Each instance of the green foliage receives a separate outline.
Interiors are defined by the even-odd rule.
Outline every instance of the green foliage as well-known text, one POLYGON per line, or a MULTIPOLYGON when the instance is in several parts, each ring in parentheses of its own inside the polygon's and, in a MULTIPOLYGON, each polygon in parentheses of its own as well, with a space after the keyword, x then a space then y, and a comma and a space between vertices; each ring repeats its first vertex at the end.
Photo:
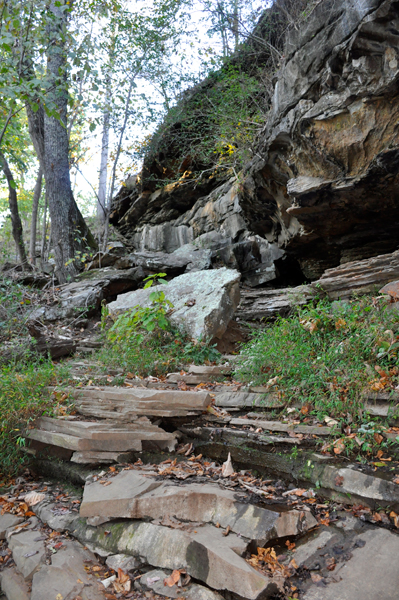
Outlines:
POLYGON ((47 389, 54 376, 54 367, 51 361, 40 360, 30 357, 29 361, 20 361, 17 368, 13 365, 3 365, 0 369, 0 411, 1 417, 0 440, 0 477, 6 477, 15 474, 27 459, 27 455, 21 452, 20 448, 27 445, 24 435, 25 428, 38 416, 51 413, 53 402, 47 389))
MULTIPOLYGON (((166 299, 165 294, 162 290, 157 289, 150 293, 149 298, 151 305, 150 307, 143 307, 138 305, 118 316, 107 334, 108 340, 113 344, 124 344, 127 338, 138 336, 138 340, 143 335, 139 330, 144 330, 149 333, 158 328, 163 331, 170 331, 170 324, 167 318, 167 312, 173 308, 172 303, 166 299)), ((166 280, 162 279, 166 274, 160 273, 145 278, 146 283, 143 289, 148 289, 154 284, 160 283, 167 284, 166 280)))
POLYGON ((252 66, 248 68, 229 60, 220 70, 210 74, 205 81, 188 92, 176 106, 170 109, 164 122, 153 137, 149 146, 144 146, 145 158, 145 174, 147 166, 151 178, 160 178, 150 164, 157 154, 162 155, 162 163, 165 167, 160 185, 178 180, 200 179, 206 174, 207 179, 217 173, 240 170, 252 155, 252 144, 264 121, 267 108, 261 98, 260 81, 263 69, 252 66))
POLYGON ((220 362, 221 358, 221 354, 216 348, 216 344, 211 345, 199 339, 198 341, 191 341, 187 343, 183 346, 183 354, 185 361, 195 364, 203 364, 209 362, 220 362))
POLYGON ((253 339, 242 349, 243 356, 238 368, 238 377, 243 381, 258 385, 268 385, 271 391, 278 391, 288 404, 295 402, 307 405, 318 417, 333 416, 344 420, 349 413, 352 419, 358 419, 361 395, 365 388, 376 391, 395 388, 399 381, 398 337, 399 325, 399 313, 389 309, 383 300, 365 297, 351 301, 331 304, 322 300, 315 306, 308 305, 289 318, 279 318, 254 335, 253 339))
MULTIPOLYGON (((144 376, 151 375, 162 375, 176 367, 189 363, 201 364, 205 362, 212 362, 220 360, 220 355, 214 347, 201 340, 197 341, 190 340, 180 331, 171 325, 167 314, 173 307, 172 303, 167 299, 160 283, 166 284, 165 273, 159 273, 146 278, 145 289, 155 287, 149 296, 152 305, 148 307, 136 306, 118 316, 106 333, 107 347, 101 352, 99 357, 101 361, 109 366, 121 366, 136 375, 144 376)), ((107 330, 109 317, 107 306, 103 306, 101 327, 103 331, 107 330)))

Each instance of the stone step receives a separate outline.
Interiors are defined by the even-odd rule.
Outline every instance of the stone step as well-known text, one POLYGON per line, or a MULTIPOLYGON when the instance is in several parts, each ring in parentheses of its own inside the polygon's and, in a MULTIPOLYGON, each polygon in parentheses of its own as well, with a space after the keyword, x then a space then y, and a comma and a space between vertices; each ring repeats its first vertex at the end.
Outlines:
POLYGON ((8 542, 9 547, 12 551, 13 558, 19 572, 26 581, 31 581, 34 575, 44 563, 46 558, 46 549, 43 540, 39 540, 36 538, 41 537, 40 532, 33 530, 29 530, 10 536, 8 542))
POLYGON ((247 392, 215 392, 211 394, 215 399, 215 404, 216 406, 228 409, 232 409, 255 408, 253 407, 262 408, 281 408, 285 403, 279 399, 277 395, 269 392, 268 394, 263 394, 247 392))
POLYGON ((8 600, 30 600, 30 596, 29 587, 23 576, 19 573, 15 567, 8 567, 0 573, 0 581, 1 589, 4 593, 7 599, 8 600))
POLYGON ((252 426, 270 431, 290 433, 290 432, 308 435, 328 436, 333 434, 337 429, 332 427, 320 426, 298 425, 294 425, 277 421, 267 421, 259 419, 241 418, 232 418, 229 423, 230 426, 252 426))
POLYGON ((223 529, 208 525, 198 526, 181 530, 139 521, 126 521, 108 522, 93 528, 84 527, 81 519, 79 527, 73 532, 83 544, 88 544, 98 552, 105 550, 111 553, 124 553, 140 559, 153 566, 170 569, 184 569, 193 578, 203 582, 214 590, 231 592, 237 596, 249 600, 258 600, 269 597, 276 589, 272 579, 252 568, 242 556, 248 544, 236 534, 223 535, 223 529))
POLYGON ((202 412, 212 402, 208 392, 195 392, 175 390, 160 390, 137 387, 137 388, 91 387, 71 388, 65 390, 74 400, 77 411, 85 415, 96 415, 100 418, 112 418, 120 420, 135 420, 138 415, 179 417, 202 412))
MULTIPOLYGON (((167 375, 167 382, 174 383, 178 383, 182 382, 188 385, 197 385, 203 383, 214 382, 216 375, 198 374, 185 374, 183 375, 179 373, 171 373, 167 375)), ((219 375, 218 379, 224 378, 224 375, 219 375)))
POLYGON ((113 450, 131 450, 142 451, 141 439, 136 439, 131 440, 122 443, 108 439, 104 440, 94 440, 82 438, 70 435, 33 429, 29 431, 26 437, 33 440, 46 444, 76 451, 95 450, 105 451, 110 449, 110 445, 113 450))
POLYGON ((26 438, 54 446, 76 451, 100 451, 111 452, 142 451, 142 441, 156 443, 162 448, 173 449, 176 443, 175 436, 150 423, 140 421, 121 427, 116 426, 112 423, 108 424, 99 423, 98 427, 96 422, 70 421, 47 418, 37 421, 37 428, 26 431, 26 438))
POLYGON ((227 375, 231 374, 233 369, 231 365, 217 365, 213 366, 201 365, 191 365, 188 369, 188 373, 194 375, 216 376, 220 376, 227 375))
POLYGON ((303 597, 306 600, 394 600, 398 599, 399 579, 398 559, 399 547, 399 539, 397 535, 384 529, 371 529, 362 533, 356 538, 354 546, 344 563, 338 564, 335 570, 336 575, 332 582, 328 583, 327 575, 309 588, 303 597))
POLYGON ((69 420, 60 418, 42 417, 35 421, 35 425, 37 429, 58 433, 64 433, 88 439, 102 439, 109 436, 112 433, 121 433, 121 435, 126 435, 133 431, 134 433, 152 431, 159 432, 159 428, 151 423, 151 421, 145 417, 141 417, 132 423, 119 423, 99 421, 91 421, 69 420))
POLYGON ((95 567, 99 564, 93 553, 74 540, 63 540, 63 546, 51 558, 51 564, 43 565, 33 577, 32 585, 31 600, 55 600, 65 598, 88 600, 107 600, 106 590, 99 580, 95 577, 95 573, 86 571, 85 566, 95 567))
POLYGON ((180 486, 167 481, 160 481, 137 470, 127 470, 109 478, 107 487, 97 481, 86 483, 80 511, 81 517, 98 517, 108 519, 161 519, 166 515, 171 515, 182 522, 207 523, 218 524, 249 540, 254 541, 257 546, 263 546, 271 539, 296 535, 318 524, 309 511, 292 510, 281 512, 239 502, 235 493, 211 483, 202 484, 192 483, 180 486))
POLYGON ((134 462, 136 456, 131 452, 119 452, 83 451, 81 452, 74 452, 71 457, 70 461, 77 464, 103 464, 122 463, 134 462))

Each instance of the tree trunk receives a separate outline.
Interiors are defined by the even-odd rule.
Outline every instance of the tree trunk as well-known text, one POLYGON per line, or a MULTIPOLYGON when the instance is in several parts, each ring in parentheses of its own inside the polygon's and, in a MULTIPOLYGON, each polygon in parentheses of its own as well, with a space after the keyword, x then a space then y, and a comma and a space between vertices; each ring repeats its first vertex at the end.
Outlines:
POLYGON ((38 173, 34 190, 32 209, 31 231, 30 234, 30 249, 29 251, 31 264, 36 265, 36 248, 37 226, 37 221, 38 207, 41 195, 42 187, 42 181, 43 173, 40 165, 38 173))
POLYGON ((104 225, 107 215, 107 169, 109 146, 110 113, 109 111, 108 92, 110 91, 107 83, 107 94, 106 107, 103 113, 103 129, 101 149, 101 156, 99 178, 99 183, 97 203, 97 214, 100 224, 104 225))
POLYGON ((26 108, 29 124, 29 129, 35 149, 42 167, 46 183, 46 191, 52 227, 52 236, 56 242, 54 246, 57 276, 61 284, 75 277, 81 266, 79 259, 89 248, 98 249, 95 240, 86 224, 74 199, 71 186, 69 166, 69 142, 66 124, 68 96, 67 79, 67 65, 65 32, 67 24, 67 11, 63 11, 63 6, 56 6, 56 1, 52 0, 49 10, 48 22, 47 77, 50 90, 47 95, 47 105, 57 112, 57 117, 48 115, 40 106, 35 114, 27 104, 26 108))
MULTIPOLYGON (((123 139, 126 128, 129 115, 129 107, 136 77, 141 70, 140 66, 132 75, 131 81, 125 103, 124 118, 120 133, 115 157, 113 166, 109 198, 109 205, 111 204, 115 188, 116 175, 116 171, 122 148, 123 139)), ((102 244, 102 250, 105 251, 108 240, 110 210, 107 210, 104 226, 104 234, 102 244)))
POLYGON ((45 256, 47 244, 46 243, 47 220, 48 198, 47 194, 47 190, 46 189, 45 196, 45 202, 42 227, 41 251, 41 266, 43 269, 43 265, 46 261, 46 256, 45 256))
POLYGON ((9 206, 11 215, 12 229, 12 234, 16 245, 17 255, 22 266, 23 270, 28 270, 27 258, 23 238, 23 229, 18 208, 16 185, 11 171, 7 161, 3 153, 0 150, 0 164, 8 183, 9 195, 9 206))

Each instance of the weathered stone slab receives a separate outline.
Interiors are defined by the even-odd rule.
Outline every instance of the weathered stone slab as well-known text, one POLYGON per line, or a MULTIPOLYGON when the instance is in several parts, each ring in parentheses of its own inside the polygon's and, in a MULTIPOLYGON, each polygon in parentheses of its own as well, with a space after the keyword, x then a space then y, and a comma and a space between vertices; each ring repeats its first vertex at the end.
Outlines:
POLYGON ((297 425, 292 425, 275 421, 267 421, 259 419, 241 418, 232 418, 229 424, 234 426, 253 426, 272 431, 283 432, 292 432, 304 434, 326 436, 331 435, 334 431, 334 427, 297 425))
POLYGON ((26 437, 43 443, 70 449, 77 451, 95 450, 102 451, 112 450, 117 451, 130 451, 134 450, 139 451, 142 449, 141 440, 141 436, 136 433, 136 440, 134 434, 130 436, 127 440, 120 439, 119 435, 114 436, 110 435, 106 438, 101 440, 86 439, 75 436, 54 432, 33 429, 28 432, 26 437))
POLYGON ((141 559, 155 567, 164 568, 173 570, 183 568, 194 578, 205 583, 213 589, 229 591, 249 600, 256 600, 267 597, 277 590, 276 585, 267 577, 256 571, 239 555, 245 551, 246 545, 243 540, 233 533, 223 537, 223 530, 209 525, 199 527, 191 533, 147 523, 137 522, 110 522, 95 528, 83 528, 74 532, 79 536, 82 542, 101 547, 109 551, 125 553, 141 559))
POLYGON ((88 482, 85 486, 83 499, 80 509, 80 515, 84 517, 93 517, 97 516, 113 519, 117 518, 154 519, 167 515, 174 517, 183 522, 219 523, 224 528, 229 526, 232 531, 248 539, 255 540, 258 545, 263 545, 270 539, 298 534, 315 525, 315 521, 309 512, 301 512, 294 510, 281 513, 237 501, 233 492, 225 490, 214 484, 190 484, 179 486, 146 477, 134 470, 127 470, 110 479, 111 484, 105 487, 98 482, 88 482))
POLYGON ((107 557, 106 562, 107 566, 112 569, 116 571, 120 568, 125 572, 132 571, 136 569, 141 565, 140 561, 133 557, 125 554, 114 554, 116 555, 111 555, 107 557))
POLYGON ((127 452, 103 452, 88 451, 84 452, 74 452, 70 460, 75 463, 80 464, 102 464, 123 463, 132 462, 134 458, 134 454, 127 452))
POLYGON ((37 420, 37 428, 26 431, 26 437, 42 443, 78 451, 94 451, 113 452, 140 451, 142 447, 142 441, 158 443, 163 447, 173 449, 177 440, 174 435, 166 432, 147 420, 138 420, 129 424, 115 424, 84 421, 72 421, 45 417, 37 420))
POLYGON ((217 365, 213 366, 203 365, 196 365, 192 364, 188 370, 189 374, 193 374, 211 376, 216 376, 227 375, 232 372, 232 367, 229 365, 217 365))
POLYGON ((7 600, 30 600, 30 594, 28 585, 20 573, 19 574, 15 567, 10 567, 0 573, 0 577, 1 589, 6 596, 7 600))
POLYGON ((41 535, 36 531, 29 530, 14 535, 10 537, 8 543, 18 570, 24 578, 25 580, 30 581, 35 573, 45 561, 45 547, 43 541, 38 541, 37 539, 41 535))
POLYGON ((23 518, 13 514, 5 512, 7 513, 0 515, 0 540, 6 539, 6 533, 8 528, 16 526, 24 520, 23 518))
POLYGON ((311 286, 304 285, 292 288, 273 290, 258 289, 250 290, 242 290, 240 303, 236 311, 235 315, 239 320, 248 321, 274 318, 279 315, 285 316, 288 315, 293 307, 303 305, 309 302, 315 295, 315 293, 311 286))
POLYGON ((88 574, 84 568, 85 564, 96 565, 96 558, 91 552, 84 548, 76 541, 65 540, 62 548, 57 551, 52 557, 51 565, 42 566, 39 572, 34 575, 32 583, 32 587, 31 600, 41 600, 48 599, 55 600, 60 597, 74 599, 78 597, 84 600, 105 600, 106 596, 104 587, 92 574, 88 574))
POLYGON ((33 511, 41 521, 45 523, 55 531, 62 532, 70 529, 78 517, 77 512, 65 512, 61 514, 55 510, 56 504, 53 502, 46 499, 32 507, 33 511))
POLYGON ((197 584, 189 584, 188 588, 186 587, 182 588, 175 585, 171 587, 164 585, 164 581, 171 573, 159 570, 152 570, 143 575, 140 580, 140 584, 144 589, 151 590, 156 594, 171 598, 182 598, 186 600, 223 600, 221 595, 214 591, 197 584))
POLYGON ((296 564, 300 567, 309 559, 319 550, 323 548, 334 536, 333 532, 325 530, 320 532, 316 530, 314 537, 302 544, 297 545, 294 557, 296 564))
POLYGON ((220 393, 216 392, 212 395, 215 397, 215 402, 216 406, 226 408, 251 408, 255 407, 262 408, 280 408, 284 403, 278 399, 277 395, 271 393, 267 394, 261 394, 246 392, 222 392, 220 393))
MULTIPOLYGON (((170 317, 172 323, 196 339, 204 339, 220 338, 223 334, 237 307, 239 300, 239 287, 240 273, 232 269, 223 268, 184 274, 175 278, 162 289, 174 307, 170 317)), ((149 296, 154 288, 119 295, 117 300, 107 305, 111 314, 117 315, 138 305, 143 306, 150 306, 149 296)))
POLYGON ((208 382, 212 380, 217 376, 213 375, 201 374, 188 374, 182 375, 179 373, 172 373, 167 375, 167 381, 173 383, 183 382, 189 385, 197 385, 204 382, 208 382))
POLYGON ((383 529, 372 529, 358 536, 356 545, 349 558, 339 571, 340 581, 330 583, 325 586, 312 586, 304 596, 304 600, 390 600, 398 600, 399 580, 398 557, 399 551, 399 537, 395 534, 383 529))
POLYGON ((36 320, 50 322, 68 318, 75 318, 80 314, 87 316, 95 314, 100 308, 102 300, 129 290, 135 289, 145 276, 143 269, 139 266, 122 272, 109 267, 102 269, 98 269, 80 274, 75 282, 62 286, 58 294, 58 305, 41 307, 33 311, 29 320, 36 320))
POLYGON ((74 398, 76 408, 81 414, 103 418, 111 418, 119 420, 136 420, 138 415, 159 416, 185 416, 189 413, 204 411, 212 400, 208 392, 196 392, 175 390, 151 389, 145 387, 125 388, 108 387, 99 388, 88 387, 77 389, 67 389, 68 393, 74 398))

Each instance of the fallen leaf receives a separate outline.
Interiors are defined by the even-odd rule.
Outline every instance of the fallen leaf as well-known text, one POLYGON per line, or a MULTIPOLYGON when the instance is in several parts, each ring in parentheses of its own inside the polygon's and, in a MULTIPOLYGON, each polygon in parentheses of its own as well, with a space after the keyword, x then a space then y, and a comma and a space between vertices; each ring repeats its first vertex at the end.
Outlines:
POLYGON ((285 544, 290 552, 291 551, 295 548, 295 542, 290 542, 288 539, 285 544))
POLYGON ((164 580, 164 586, 172 587, 178 583, 180 579, 181 575, 181 574, 180 570, 174 570, 170 576, 164 580))
POLYGON ((340 439, 335 442, 334 441, 334 446, 333 450, 335 454, 341 454, 345 449, 345 445, 342 439, 340 439))
POLYGON ((223 533, 223 536, 227 536, 229 533, 231 529, 229 524, 223 533))
POLYGON ((389 515, 389 516, 394 522, 394 524, 395 528, 399 528, 399 515, 393 511, 391 511, 389 515))
POLYGON ((377 442, 375 443, 381 444, 381 443, 383 440, 384 439, 383 436, 377 433, 374 433, 374 437, 373 435, 375 441, 377 442))
POLYGON ((33 506, 44 500, 46 496, 44 493, 39 493, 34 491, 25 495, 24 499, 25 503, 29 506, 33 506))
POLYGON ((231 460, 231 456, 230 452, 229 452, 227 461, 222 465, 222 476, 226 478, 227 477, 229 477, 234 474, 234 470, 233 465, 231 460))

